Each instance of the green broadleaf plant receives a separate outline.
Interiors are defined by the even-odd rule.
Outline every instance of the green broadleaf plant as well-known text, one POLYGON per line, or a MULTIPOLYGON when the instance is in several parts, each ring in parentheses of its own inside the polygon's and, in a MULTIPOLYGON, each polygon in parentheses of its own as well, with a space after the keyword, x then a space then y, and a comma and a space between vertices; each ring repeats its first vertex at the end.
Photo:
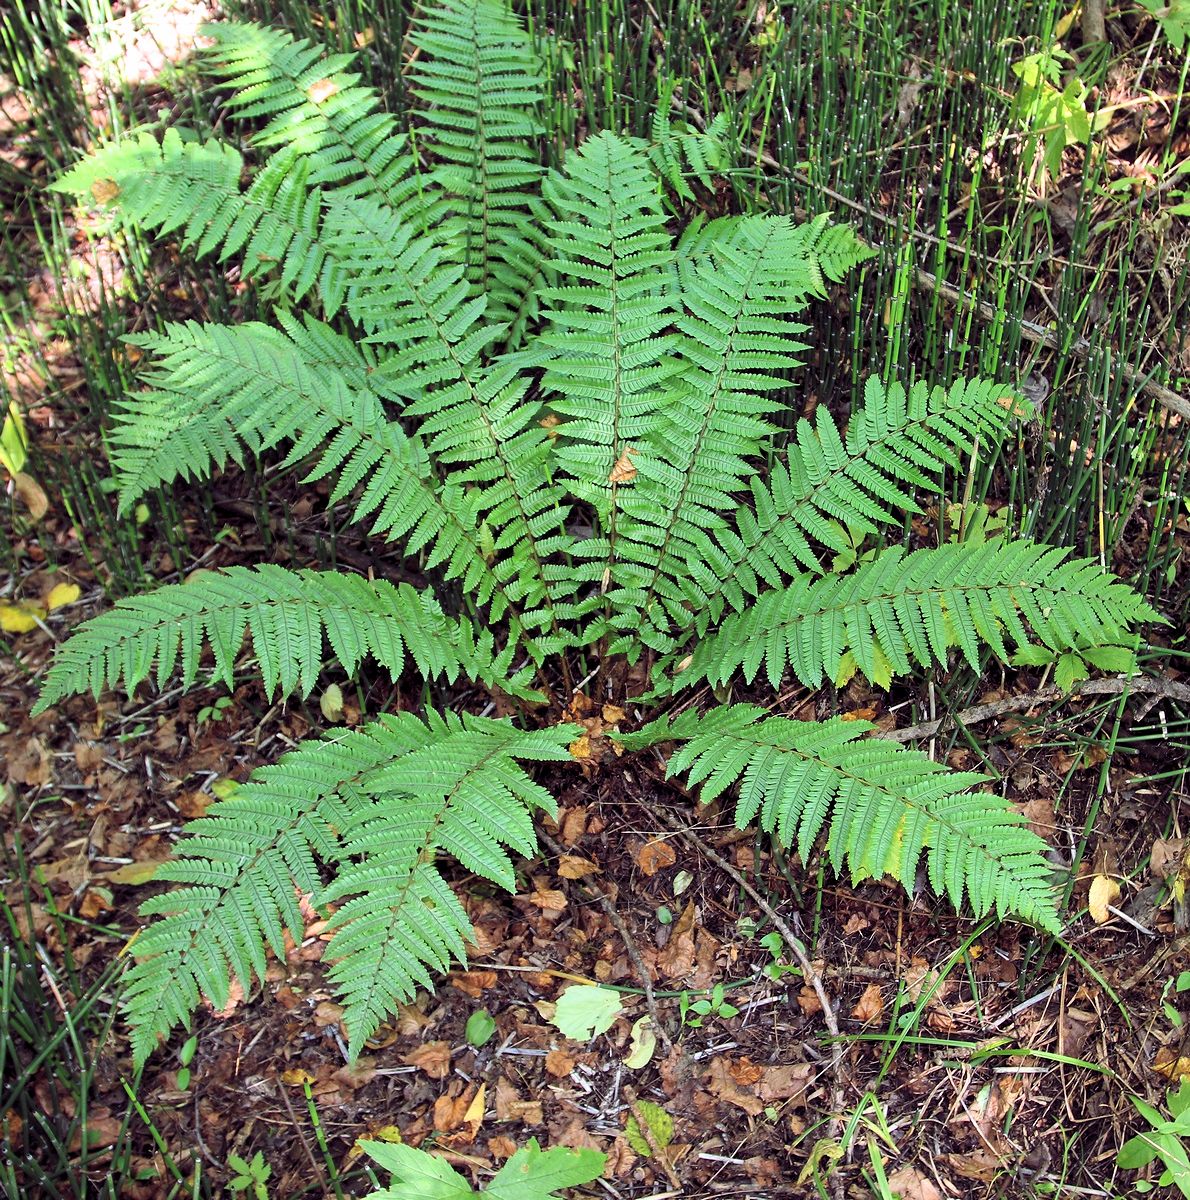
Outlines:
POLYGON ((542 73, 527 33, 502 0, 445 0, 414 21, 417 150, 341 56, 256 25, 216 25, 206 63, 229 91, 225 114, 253 121, 254 174, 235 145, 175 130, 138 132, 96 152, 55 184, 128 226, 230 264, 259 285, 271 322, 225 326, 178 322, 133 338, 151 361, 147 391, 127 398, 109 434, 122 509, 132 512, 147 491, 279 451, 311 481, 326 480, 339 512, 405 553, 455 601, 451 612, 432 590, 329 571, 234 567, 124 601, 84 624, 59 652, 44 682, 38 712, 81 690, 234 680, 249 645, 268 695, 310 694, 328 657, 352 674, 367 657, 395 679, 410 667, 428 679, 471 680, 519 705, 518 720, 433 711, 387 715, 296 747, 196 820, 156 878, 180 885, 149 900, 123 999, 138 1065, 206 997, 222 1007, 234 977, 248 990, 303 925, 302 896, 332 914, 328 957, 355 1055, 394 1007, 465 956, 472 926, 441 870, 444 855, 506 890, 515 888, 514 857, 536 854, 532 814, 556 808, 534 764, 566 763, 579 730, 562 722, 575 681, 593 672, 598 703, 625 702, 639 720, 621 739, 629 752, 676 744, 668 765, 712 798, 738 790, 735 814, 809 857, 821 835, 835 870, 912 882, 923 859, 930 885, 954 904, 1059 929, 1045 846, 979 774, 950 771, 914 750, 873 738, 865 721, 793 721, 750 703, 694 708, 697 685, 794 678, 811 689, 858 671, 884 685, 896 674, 1020 652, 1092 663, 1096 648, 1129 646, 1129 626, 1157 615, 1122 582, 1059 549, 995 538, 909 551, 897 545, 856 557, 856 539, 896 530, 927 491, 1028 413, 1025 401, 989 379, 935 386, 871 380, 845 427, 823 408, 807 420, 788 396, 805 348, 798 315, 867 255, 847 228, 768 215, 696 221, 675 238, 671 214, 722 153, 660 121, 657 143, 594 133, 549 172, 537 160, 542 73))

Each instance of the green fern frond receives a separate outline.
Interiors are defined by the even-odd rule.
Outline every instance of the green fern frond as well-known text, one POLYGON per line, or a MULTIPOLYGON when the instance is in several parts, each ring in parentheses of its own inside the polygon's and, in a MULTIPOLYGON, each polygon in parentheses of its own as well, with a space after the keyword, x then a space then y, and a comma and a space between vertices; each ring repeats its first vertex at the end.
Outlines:
POLYGON ((383 111, 374 89, 359 85, 359 74, 349 71, 354 55, 327 54, 319 47, 284 32, 251 23, 220 23, 202 27, 215 43, 204 55, 206 67, 233 90, 226 107, 240 120, 270 119, 252 141, 260 147, 289 147, 308 162, 310 184, 332 190, 336 197, 369 196, 403 218, 427 228, 440 214, 416 169, 416 161, 393 117, 383 111))
POLYGON ((440 0, 419 7, 410 38, 420 52, 410 76, 412 90, 422 103, 422 139, 440 163, 432 175, 450 198, 449 208, 462 230, 471 295, 487 297, 489 321, 517 327, 523 324, 529 289, 537 273, 540 252, 528 220, 532 210, 529 196, 542 174, 534 143, 544 130, 538 115, 544 91, 542 66, 519 17, 501 0, 440 0))
POLYGON ((128 693, 152 674, 162 688, 180 662, 183 685, 190 688, 198 676, 203 644, 210 646, 214 660, 212 678, 233 686, 234 666, 246 634, 250 637, 267 694, 308 694, 314 687, 324 659, 324 639, 334 657, 351 674, 369 654, 397 678, 409 655, 424 676, 454 679, 460 674, 503 685, 510 652, 495 653, 490 632, 477 640, 469 633, 469 623, 448 619, 430 593, 336 572, 294 571, 267 564, 253 568, 231 567, 188 583, 164 586, 146 595, 119 600, 113 608, 83 623, 55 658, 33 712, 40 713, 64 696, 90 690, 97 698, 104 688, 123 684, 128 693))
POLYGON ((951 771, 920 752, 865 735, 874 728, 865 722, 835 718, 819 724, 768 716, 760 706, 725 706, 700 717, 691 710, 670 721, 664 719, 625 739, 629 749, 670 740, 683 742, 666 765, 669 777, 684 773, 691 784, 701 784, 701 798, 706 804, 740 782, 735 821, 741 829, 757 819, 762 828, 807 859, 824 828, 828 858, 835 872, 848 867, 853 881, 889 875, 911 888, 923 854, 931 887, 961 908, 965 896, 978 917, 994 909, 1001 918, 1013 914, 1053 932, 1060 929, 1044 842, 1028 829, 1022 816, 996 793, 965 790, 986 780, 982 775, 951 771))
POLYGON ((531 855, 536 849, 529 814, 538 807, 554 810, 548 796, 528 779, 518 762, 565 758, 570 728, 524 733, 504 722, 451 715, 422 721, 410 714, 383 717, 356 731, 302 744, 188 825, 175 857, 158 868, 155 879, 184 885, 145 902, 141 914, 161 917, 138 935, 122 1001, 133 1029, 134 1061, 140 1066, 163 1034, 186 1023, 204 995, 217 1007, 225 1005, 233 976, 248 993, 254 979, 263 981, 268 948, 283 958, 285 932, 300 941, 305 926, 298 900, 322 905, 351 892, 365 892, 374 903, 384 897, 395 924, 378 926, 358 900, 338 911, 329 954, 340 959, 331 974, 343 984, 355 1052, 378 1020, 419 983, 431 986, 426 967, 446 971, 453 960, 465 961, 464 941, 474 936, 463 910, 432 864, 439 848, 505 885, 514 879, 505 847, 531 855), (335 887, 323 888, 319 862, 340 872, 335 887), (373 978, 388 991, 368 990, 361 981, 373 978))
POLYGON ((477 512, 498 550, 507 552, 501 565, 505 582, 523 599, 524 621, 557 631, 565 609, 556 606, 577 590, 578 582, 561 565, 548 561, 567 550, 572 540, 562 527, 568 510, 562 489, 551 478, 548 461, 550 445, 539 400, 529 395, 530 379, 511 355, 484 364, 480 354, 494 337, 494 327, 483 322, 484 297, 466 301, 467 284, 461 267, 453 264, 426 238, 414 235, 382 207, 359 200, 339 205, 327 219, 327 233, 359 279, 348 295, 348 310, 371 332, 370 341, 385 347, 372 381, 388 395, 411 398, 403 415, 420 422, 419 431, 434 462, 450 469, 451 482, 475 492, 477 512))
POLYGON ((283 958, 285 931, 299 942, 305 929, 298 898, 316 896, 323 888, 317 860, 333 865, 342 859, 336 827, 343 813, 366 801, 359 784, 367 773, 426 743, 427 727, 411 716, 385 716, 360 729, 323 740, 308 741, 272 765, 260 769, 228 798, 211 806, 206 817, 189 823, 173 857, 156 869, 155 880, 185 884, 151 899, 141 906, 142 916, 160 916, 139 933, 133 946, 134 964, 125 977, 122 1002, 131 1026, 134 1062, 139 1067, 172 1028, 187 1024, 204 995, 219 1009, 227 1003, 231 977, 238 979, 247 995, 254 979, 264 980, 267 947, 283 958))
POLYGON ((843 435, 831 415, 820 407, 813 421, 799 420, 787 444, 785 462, 775 464, 767 480, 752 479, 750 504, 739 507, 734 528, 715 530, 712 545, 702 542, 703 557, 691 561, 687 587, 693 633, 700 638, 722 616, 725 606, 740 612, 761 592, 805 571, 820 573, 823 568, 812 542, 839 553, 850 547, 847 530, 860 535, 903 520, 903 514, 919 511, 914 491, 937 489, 946 469, 957 469, 978 436, 985 446, 999 441, 1012 417, 1028 415, 1028 404, 1002 385, 987 380, 959 381, 947 389, 916 382, 908 391, 898 382, 886 386, 873 378, 866 381, 863 406, 853 414, 843 435))
POLYGON ((1024 541, 992 541, 978 545, 954 544, 908 553, 894 546, 848 575, 798 576, 786 589, 762 593, 743 613, 730 615, 715 632, 700 641, 675 683, 681 687, 705 678, 714 685, 725 684, 738 669, 750 683, 764 663, 770 684, 778 689, 788 662, 800 682, 811 689, 838 679, 848 657, 874 683, 886 687, 891 675, 945 662, 950 649, 957 646, 973 669, 979 670, 979 647, 989 646, 1003 662, 1010 657, 1009 645, 1030 645, 1029 632, 1055 653, 1084 646, 1116 645, 1127 639, 1129 624, 1161 619, 1133 590, 1089 560, 1067 561, 1069 552, 1024 541))
POLYGON ((338 474, 329 503, 351 498, 351 520, 371 522, 371 533, 403 541, 407 554, 425 552, 425 568, 440 568, 447 579, 457 579, 478 604, 490 606, 492 620, 508 617, 514 639, 528 642, 520 610, 529 589, 492 566, 483 533, 483 494, 455 480, 437 481, 424 446, 387 417, 375 388, 384 384, 371 355, 348 338, 310 317, 302 322, 278 312, 285 334, 255 322, 233 327, 189 323, 133 339, 154 355, 150 390, 122 401, 110 440, 123 512, 152 487, 181 478, 204 478, 230 460, 242 465, 244 447, 255 453, 283 442, 293 443, 286 464, 314 459, 307 482, 338 474))
POLYGON ((111 210, 124 224, 163 235, 179 234, 181 246, 200 257, 218 251, 219 262, 242 254, 242 276, 248 279, 279 272, 280 286, 298 300, 317 286, 328 313, 333 314, 341 304, 345 280, 341 269, 320 238, 322 194, 309 186, 305 164, 293 154, 284 152, 271 158, 246 191, 241 189, 242 158, 235 149, 219 141, 184 140, 176 128, 168 128, 160 140, 146 130, 98 150, 63 175, 50 187, 111 210))
POLYGON ((670 624, 683 628, 689 620, 691 563, 715 556, 715 532, 730 530, 726 515, 738 509, 736 495, 756 473, 752 460, 762 453, 777 428, 770 418, 784 407, 773 395, 800 364, 804 328, 787 316, 824 288, 816 260, 804 248, 816 232, 779 217, 751 217, 725 225, 699 256, 678 260, 683 312, 678 321, 686 367, 660 422, 637 459, 638 479, 625 499, 624 555, 633 559, 632 584, 613 594, 624 636, 613 648, 623 650, 638 639, 660 651, 673 648, 670 624))
POLYGON ((656 172, 679 198, 692 202, 696 198, 688 180, 691 176, 708 190, 713 190, 712 174, 723 170, 731 162, 727 146, 728 120, 726 113, 718 113, 702 132, 684 122, 674 123, 671 114, 676 81, 669 75, 659 81, 657 102, 651 124, 647 154, 656 172))
POLYGON ((452 958, 465 962, 463 942, 473 936, 463 910, 432 866, 434 849, 450 853, 469 869, 512 891, 517 881, 505 847, 531 857, 537 850, 530 816, 535 810, 556 811, 552 796, 526 775, 519 761, 566 761, 573 726, 522 732, 506 722, 432 714, 428 722, 434 741, 372 773, 363 783, 377 802, 352 814, 342 825, 344 848, 354 861, 320 897, 326 904, 351 897, 332 919, 328 958, 336 960, 329 976, 344 999, 351 1054, 357 1053, 382 1020, 421 986, 433 988, 425 967, 446 971, 452 958))
POLYGON ((671 381, 680 369, 677 338, 667 331, 674 321, 677 302, 671 240, 654 182, 640 156, 626 141, 605 132, 586 141, 580 152, 567 158, 565 174, 549 176, 543 193, 557 215, 549 240, 553 251, 549 266, 559 285, 544 289, 547 326, 535 343, 545 359, 544 388, 551 396, 551 407, 561 418, 554 458, 575 495, 595 508, 608 542, 612 578, 616 578, 616 512, 628 487, 612 480, 614 466, 627 454, 631 459, 658 428, 671 381))

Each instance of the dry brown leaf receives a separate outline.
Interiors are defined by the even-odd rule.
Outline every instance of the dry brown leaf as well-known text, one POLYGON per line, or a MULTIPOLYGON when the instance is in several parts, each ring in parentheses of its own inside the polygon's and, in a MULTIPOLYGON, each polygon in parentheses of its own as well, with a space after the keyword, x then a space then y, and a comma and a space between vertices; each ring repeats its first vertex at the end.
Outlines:
POLYGON ((998 1175, 1005 1169, 1005 1163, 989 1149, 981 1148, 964 1154, 953 1153, 943 1156, 950 1169, 959 1177, 987 1183, 993 1182, 998 1175))
POLYGON ((569 744, 568 750, 572 757, 578 760, 588 760, 591 756, 591 740, 589 735, 584 733, 569 744))
POLYGON ((495 1115, 499 1121, 511 1121, 518 1120, 527 1125, 541 1124, 543 1120, 542 1101, 522 1100, 515 1087, 502 1075, 497 1081, 495 1092, 495 1115))
POLYGON ((227 1019, 232 1016, 244 998, 244 990, 238 979, 233 977, 229 984, 227 1001, 222 1008, 216 1010, 209 998, 204 997, 204 1003, 213 1013, 216 1018, 227 1019))
POLYGON ((811 984, 804 984, 800 990, 796 999, 799 1007, 805 1015, 812 1015, 822 1012, 822 1007, 816 991, 811 984))
POLYGON ((430 1078, 440 1080, 444 1079, 451 1073, 451 1056, 449 1044, 445 1041, 438 1040, 424 1043, 406 1055, 403 1060, 405 1064, 419 1068, 430 1078))
POLYGON ((561 815, 559 826, 559 838, 565 846, 574 846, 585 834, 587 827, 587 810, 585 806, 567 807, 561 815))
POLYGON ((802 1107, 805 1103, 805 1094, 814 1078, 814 1067, 808 1063, 797 1063, 764 1067, 757 1091, 761 1099, 767 1102, 794 1100, 793 1107, 802 1107))
POLYGON ((1088 895, 1088 911, 1095 924, 1105 924, 1113 917, 1108 909, 1108 905, 1114 905, 1120 897, 1121 891, 1118 883, 1108 876, 1100 874, 1095 876, 1091 883, 1088 895))
POLYGON ((562 1048, 555 1048, 546 1053, 544 1063, 546 1071, 551 1075, 557 1078, 563 1078, 569 1076, 576 1064, 575 1058, 562 1048))
POLYGON ((696 911, 694 902, 690 901, 672 927, 670 938, 665 947, 657 954, 657 965, 666 977, 673 980, 684 979, 693 971, 696 959, 695 954, 694 927, 696 911))
POLYGON ((513 1156, 519 1148, 516 1142, 505 1135, 498 1135, 490 1138, 487 1143, 488 1152, 495 1159, 507 1159, 513 1156))
POLYGON ((712 1060, 707 1080, 711 1092, 722 1100, 740 1108, 751 1116, 755 1116, 762 1112, 765 1106, 763 1101, 752 1090, 741 1087, 732 1076, 727 1061, 721 1057, 717 1057, 712 1060))
POLYGON ((590 875, 600 873, 601 869, 598 865, 587 859, 572 855, 562 855, 559 860, 557 871, 558 876, 564 879, 575 880, 580 880, 590 875))
POLYGON ((626 447, 613 467, 609 475, 609 483, 616 484, 631 482, 637 476, 637 469, 630 460, 640 452, 634 447, 626 447))
POLYGON ((737 1060, 729 1063, 728 1070, 735 1082, 741 1086, 750 1087, 758 1083, 762 1075, 762 1068, 756 1064, 748 1057, 744 1056, 737 1060))
POLYGON ((555 917, 565 910, 567 903, 566 895, 559 890, 546 887, 540 880, 534 879, 535 888, 533 892, 520 895, 517 899, 524 900, 532 905, 541 909, 544 915, 555 917))
POLYGON ((453 971, 448 977, 448 982, 454 987, 465 994, 476 999, 480 998, 484 991, 494 986, 497 982, 497 976, 496 972, 484 969, 473 968, 466 971, 453 971))
POLYGON ((1153 1071, 1176 1083, 1190 1077, 1190 1057, 1180 1055, 1172 1047, 1162 1047, 1157 1051, 1152 1064, 1153 1071))
POLYGON ((930 1178, 914 1166, 908 1165, 897 1169, 888 1176, 889 1190, 904 1200, 944 1200, 942 1193, 930 1178))
POLYGON ((214 801, 214 797, 206 793, 195 790, 181 792, 175 799, 174 803, 180 815, 188 820, 201 818, 205 816, 208 808, 214 801))
POLYGON ((601 711, 602 719, 605 725, 610 726, 615 726, 625 719, 626 713, 622 707, 610 704, 604 704, 601 711))
POLYGON ((851 1014, 854 1019, 867 1023, 871 1023, 880 1020, 883 1015, 884 1005, 881 986, 876 983, 871 983, 865 989, 851 1014))
POLYGON ((643 874, 647 877, 652 877, 660 870, 668 868, 674 865, 676 861, 676 854, 669 842, 663 839, 653 839, 641 846, 636 856, 638 866, 643 874))
POLYGON ((45 516, 49 509, 49 500, 44 490, 38 482, 30 476, 23 472, 18 472, 13 481, 14 489, 27 508, 34 522, 38 522, 45 516))

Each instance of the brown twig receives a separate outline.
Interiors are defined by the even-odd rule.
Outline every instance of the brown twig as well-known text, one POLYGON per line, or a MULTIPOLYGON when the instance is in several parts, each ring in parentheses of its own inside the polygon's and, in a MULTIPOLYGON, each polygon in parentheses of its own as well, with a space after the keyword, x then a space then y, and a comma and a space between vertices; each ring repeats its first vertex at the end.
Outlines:
MULTIPOLYGON (((940 731, 955 726, 968 726, 1010 713, 1029 709, 1038 705, 1064 699, 1067 695, 1061 688, 1051 685, 1035 691, 969 707, 953 715, 904 728, 874 734, 887 740, 902 742, 935 736, 940 731)), ((1099 679, 1086 681, 1076 685, 1071 695, 1108 695, 1133 694, 1172 699, 1190 703, 1190 686, 1171 680, 1147 677, 1129 679, 1099 679)))

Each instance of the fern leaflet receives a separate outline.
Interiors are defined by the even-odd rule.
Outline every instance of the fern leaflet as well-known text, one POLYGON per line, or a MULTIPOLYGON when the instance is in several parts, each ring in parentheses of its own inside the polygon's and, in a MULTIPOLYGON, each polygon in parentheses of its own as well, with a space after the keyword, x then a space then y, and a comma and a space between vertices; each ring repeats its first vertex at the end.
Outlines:
POLYGON ((1021 541, 991 541, 978 545, 954 544, 906 553, 902 547, 889 548, 848 575, 799 576, 785 589, 762 593, 744 612, 728 616, 716 631, 700 641, 675 681, 681 687, 705 678, 714 685, 725 684, 738 669, 750 683, 764 663, 770 685, 779 688, 787 662, 801 683, 811 688, 839 680, 846 662, 853 662, 873 683, 887 688, 891 675, 945 662, 950 648, 958 647, 972 668, 979 671, 979 647, 988 645, 1003 662, 1010 657, 1009 644, 1028 646, 1030 629, 1044 646, 1054 651, 1123 643, 1130 623, 1161 619, 1135 592, 1088 560, 1066 561, 1070 552, 1021 541))
POLYGON ((960 907, 966 897, 977 915, 1015 913, 1052 932, 1059 929, 1044 842, 1025 827, 1024 818, 996 794, 964 790, 985 780, 978 774, 951 771, 917 751, 865 736, 873 727, 865 722, 834 718, 820 724, 767 716, 761 707, 743 704, 719 708, 702 717, 691 710, 670 721, 664 718, 625 739, 629 749, 669 740, 685 742, 668 761, 667 775, 686 774, 690 784, 701 784, 701 799, 706 804, 740 781, 736 820, 740 829, 755 821, 807 860, 822 830, 826 829, 826 852, 835 872, 849 867, 853 881, 888 875, 911 887, 923 853, 931 886, 960 907))
POLYGON ((251 638, 267 694, 309 694, 323 663, 324 638, 336 660, 351 674, 369 654, 397 678, 408 653, 424 676, 469 677, 503 683, 510 652, 495 653, 491 632, 475 635, 471 623, 448 619, 430 593, 335 572, 293 571, 267 564, 253 568, 231 567, 188 583, 164 586, 146 595, 120 600, 112 609, 83 623, 50 668, 34 711, 41 712, 64 696, 88 690, 95 695, 122 682, 129 693, 152 673, 161 688, 180 662, 184 687, 197 679, 203 643, 209 645, 214 659, 213 678, 233 686, 234 666, 246 634, 251 638))

